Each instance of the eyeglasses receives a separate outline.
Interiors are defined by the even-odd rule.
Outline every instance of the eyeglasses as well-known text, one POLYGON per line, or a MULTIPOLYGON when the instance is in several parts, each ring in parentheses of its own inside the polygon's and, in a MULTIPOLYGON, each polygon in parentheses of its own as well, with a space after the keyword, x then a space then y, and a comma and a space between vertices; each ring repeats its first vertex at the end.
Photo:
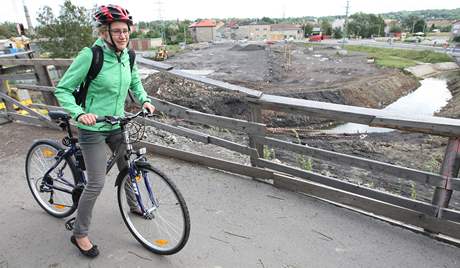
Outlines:
POLYGON ((130 32, 128 29, 114 29, 109 31, 113 34, 111 35, 117 36, 121 36, 121 34, 124 34, 125 36, 129 36, 130 32))

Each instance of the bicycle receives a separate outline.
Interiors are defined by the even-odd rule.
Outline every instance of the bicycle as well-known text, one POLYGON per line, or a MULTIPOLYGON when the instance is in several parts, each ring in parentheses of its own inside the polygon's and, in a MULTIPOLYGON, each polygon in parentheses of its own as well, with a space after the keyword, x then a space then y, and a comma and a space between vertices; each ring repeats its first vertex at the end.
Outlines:
MULTIPOLYGON (((127 125, 130 121, 140 116, 146 116, 145 112, 141 111, 133 115, 124 117, 107 116, 98 118, 96 122, 103 122, 113 125, 120 125, 124 141, 127 145, 126 153, 118 149, 114 151, 108 161, 106 170, 107 174, 116 162, 119 157, 125 157, 129 166, 118 173, 116 181, 118 205, 124 222, 133 236, 146 248, 155 254, 168 255, 176 253, 184 247, 188 239, 190 231, 190 217, 184 198, 172 181, 160 171, 149 164, 145 155, 146 148, 133 149, 127 125), (132 213, 128 205, 125 188, 131 189, 135 196, 141 213, 132 213), (124 187, 126 183, 128 187, 124 187)), ((70 117, 66 112, 58 111, 50 111, 49 116, 52 120, 56 121, 63 130, 67 130, 67 135, 63 138, 62 143, 66 148, 53 141, 45 139, 35 141, 28 152, 25 165, 27 182, 34 198, 43 209, 52 216, 59 218, 67 217, 73 214, 77 208, 78 201, 86 183, 84 160, 76 137, 74 137, 69 123, 70 117)), ((72 230, 75 217, 66 222, 66 228, 72 230)))

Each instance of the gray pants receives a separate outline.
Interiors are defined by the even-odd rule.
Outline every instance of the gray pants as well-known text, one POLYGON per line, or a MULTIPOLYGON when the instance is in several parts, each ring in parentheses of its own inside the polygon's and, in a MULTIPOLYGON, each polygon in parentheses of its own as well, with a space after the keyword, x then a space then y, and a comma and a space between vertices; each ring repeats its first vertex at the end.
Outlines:
MULTIPOLYGON (((126 151, 126 144, 123 143, 123 137, 120 130, 98 132, 79 129, 78 133, 79 139, 79 143, 81 147, 86 166, 87 176, 87 184, 81 196, 79 201, 76 219, 73 232, 75 237, 84 237, 88 235, 89 227, 91 223, 92 213, 96 200, 104 187, 106 172, 107 157, 106 152, 106 143, 112 152, 118 149, 121 153, 126 151)), ((133 209, 137 209, 137 202, 135 196, 129 183, 124 185, 127 196, 128 205, 133 209)), ((124 157, 120 157, 117 162, 117 166, 120 171, 127 167, 127 163, 124 157)))

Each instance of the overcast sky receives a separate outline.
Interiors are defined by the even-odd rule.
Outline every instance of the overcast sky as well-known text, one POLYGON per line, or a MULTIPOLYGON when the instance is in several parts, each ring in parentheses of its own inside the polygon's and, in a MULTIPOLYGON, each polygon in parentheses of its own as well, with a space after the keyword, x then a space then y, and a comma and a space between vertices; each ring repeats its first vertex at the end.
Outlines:
MULTIPOLYGON (((346 0, 321 0, 317 1, 297 0, 227 0, 223 1, 218 0, 115 0, 111 2, 88 0, 72 0, 73 4, 90 8, 96 4, 100 5, 112 3, 121 5, 129 10, 135 21, 151 21, 159 18, 159 6, 161 6, 161 18, 166 19, 189 19, 193 20, 199 18, 228 18, 232 17, 243 18, 260 18, 265 16, 278 18, 285 17, 317 16, 338 15, 345 14, 346 0)), ((350 0, 350 13, 362 12, 369 13, 382 13, 405 10, 440 9, 452 9, 460 7, 460 0, 350 0)), ((3 0, 0 12, 0 21, 21 22, 26 23, 22 3, 25 2, 32 18, 32 23, 36 26, 35 18, 40 7, 47 5, 51 7, 56 16, 64 0, 3 0)))

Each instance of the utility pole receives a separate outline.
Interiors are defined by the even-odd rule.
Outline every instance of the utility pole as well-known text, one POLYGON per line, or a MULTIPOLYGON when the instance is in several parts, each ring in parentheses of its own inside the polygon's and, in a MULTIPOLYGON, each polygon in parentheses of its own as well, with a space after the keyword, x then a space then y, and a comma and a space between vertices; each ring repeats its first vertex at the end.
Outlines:
POLYGON ((348 17, 350 5, 349 7, 349 0, 347 0, 346 11, 344 26, 344 33, 342 43, 342 49, 344 49, 345 39, 347 38, 348 32, 348 17))
POLYGON ((34 30, 32 25, 31 18, 29 14, 28 9, 25 3, 25 0, 23 0, 23 4, 24 10, 25 15, 28 27, 28 31, 29 35, 33 35, 34 34, 34 30))
POLYGON ((163 2, 160 0, 159 0, 155 3, 158 5, 158 18, 161 22, 161 36, 163 45, 166 45, 165 29, 165 25, 164 20, 162 16, 163 2))

